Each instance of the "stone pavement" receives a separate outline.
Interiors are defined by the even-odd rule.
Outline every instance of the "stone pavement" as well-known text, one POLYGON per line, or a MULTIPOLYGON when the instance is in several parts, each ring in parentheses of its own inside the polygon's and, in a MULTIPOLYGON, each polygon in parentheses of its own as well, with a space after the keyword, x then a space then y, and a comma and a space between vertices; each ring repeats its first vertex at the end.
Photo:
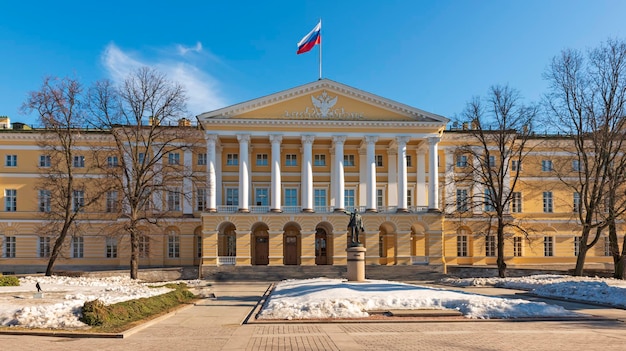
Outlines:
MULTIPOLYGON (((241 324, 250 314, 268 287, 269 283, 216 283, 211 290, 217 299, 204 299, 191 307, 182 309, 166 318, 150 323, 130 332, 122 339, 76 338, 20 335, 0 335, 0 350, 125 350, 148 351, 171 350, 177 351, 196 350, 521 350, 526 351, 563 349, 568 348, 588 351, 595 350, 623 350, 626 339, 626 311, 622 310, 576 303, 557 301, 547 301, 576 311, 606 318, 571 321, 485 321, 467 320, 455 322, 441 322, 434 319, 426 322, 388 323, 305 323, 241 324)), ((520 291, 494 288, 454 288, 496 296, 512 296, 520 291)), ((523 298, 544 300, 524 295, 516 295, 523 298)))

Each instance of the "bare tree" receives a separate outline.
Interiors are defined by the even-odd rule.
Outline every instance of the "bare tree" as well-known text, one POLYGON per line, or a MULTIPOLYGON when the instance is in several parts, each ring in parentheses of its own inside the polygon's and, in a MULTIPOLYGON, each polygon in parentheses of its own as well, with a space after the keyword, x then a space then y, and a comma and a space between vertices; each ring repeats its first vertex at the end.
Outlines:
POLYGON ((124 220, 123 230, 129 235, 131 247, 130 264, 130 276, 134 279, 138 277, 141 225, 156 225, 168 215, 169 211, 175 211, 181 196, 188 196, 192 194, 184 194, 179 187, 184 179, 192 176, 192 170, 179 163, 178 158, 169 156, 192 149, 202 139, 202 133, 191 127, 168 127, 168 123, 175 123, 186 115, 186 97, 184 89, 179 85, 167 80, 164 75, 153 69, 143 67, 130 74, 120 86, 116 86, 110 81, 100 81, 90 90, 90 109, 99 128, 110 130, 119 158, 119 169, 112 170, 110 174, 115 178, 116 187, 120 192, 123 198, 120 214, 124 220), (164 201, 163 194, 168 194, 164 201))
POLYGON ((88 146, 88 132, 84 131, 85 114, 82 85, 76 79, 47 77, 38 91, 31 92, 22 107, 23 111, 36 111, 40 122, 44 127, 39 144, 44 152, 39 161, 41 175, 39 185, 39 211, 46 220, 41 229, 46 236, 54 239, 54 244, 50 254, 45 275, 51 275, 57 258, 62 254, 62 249, 68 235, 75 235, 80 232, 80 222, 88 218, 85 211, 98 201, 106 190, 106 181, 90 182, 86 176, 93 170, 93 163, 85 161, 86 155, 77 146, 88 146))
POLYGON ((477 97, 467 104, 463 117, 470 122, 470 128, 464 132, 469 138, 456 149, 455 154, 469 160, 465 166, 465 171, 457 174, 454 181, 459 184, 471 184, 473 191, 463 204, 457 204, 457 209, 467 210, 465 214, 460 213, 461 216, 475 213, 488 218, 486 230, 488 236, 493 227, 496 227, 497 262, 499 277, 506 277, 506 265, 504 258, 505 230, 511 228, 526 233, 525 229, 510 215, 510 206, 514 200, 515 190, 519 182, 519 171, 524 160, 530 149, 527 143, 530 137, 533 123, 538 109, 534 106, 524 106, 517 91, 506 86, 492 86, 485 101, 477 97))
MULTIPOLYGON (((623 41, 609 40, 598 47, 588 51, 586 56, 580 51, 567 49, 554 58, 545 75, 550 84, 550 89, 546 101, 552 119, 559 130, 571 136, 574 146, 572 158, 580 166, 574 177, 563 178, 563 183, 580 195, 580 207, 577 218, 581 227, 580 246, 575 271, 575 275, 582 275, 587 252, 597 243, 603 230, 622 213, 624 204, 613 203, 607 194, 623 187, 624 181, 621 159, 624 151, 623 139, 624 125, 624 105, 626 101, 626 45, 623 41)), ((617 237, 611 237, 616 246, 617 237)))

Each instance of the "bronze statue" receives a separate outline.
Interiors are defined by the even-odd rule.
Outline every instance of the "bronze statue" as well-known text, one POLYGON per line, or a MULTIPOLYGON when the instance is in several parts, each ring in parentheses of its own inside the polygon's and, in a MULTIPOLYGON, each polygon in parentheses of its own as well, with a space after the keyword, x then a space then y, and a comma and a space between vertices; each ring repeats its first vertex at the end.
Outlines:
POLYGON ((363 225, 361 216, 355 208, 354 212, 344 211, 346 214, 350 215, 350 219, 347 227, 350 231, 351 235, 351 246, 360 246, 362 245, 359 240, 359 233, 365 231, 363 225))

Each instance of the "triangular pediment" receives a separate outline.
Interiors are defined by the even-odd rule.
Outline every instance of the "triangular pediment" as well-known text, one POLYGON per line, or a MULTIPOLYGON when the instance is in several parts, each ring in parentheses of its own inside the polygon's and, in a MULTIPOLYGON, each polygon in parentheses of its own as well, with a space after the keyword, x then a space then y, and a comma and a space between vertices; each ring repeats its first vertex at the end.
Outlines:
POLYGON ((327 120, 398 121, 405 121, 435 123, 439 122, 444 125, 448 122, 447 118, 418 109, 326 79, 322 79, 317 81, 263 97, 202 114, 198 116, 200 121, 208 119, 217 119, 274 120, 327 120))

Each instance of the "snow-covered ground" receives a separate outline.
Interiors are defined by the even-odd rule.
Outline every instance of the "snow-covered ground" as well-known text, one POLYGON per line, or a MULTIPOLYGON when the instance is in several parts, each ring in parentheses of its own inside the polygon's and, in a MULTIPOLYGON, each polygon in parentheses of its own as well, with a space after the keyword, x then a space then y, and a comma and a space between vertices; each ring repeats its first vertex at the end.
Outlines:
MULTIPOLYGON (((260 314, 260 319, 356 318, 369 316, 366 311, 397 309, 454 309, 460 311, 465 317, 482 319, 499 318, 556 317, 572 316, 575 314, 559 306, 533 302, 521 299, 508 299, 456 291, 384 281, 370 281, 363 283, 355 283, 334 279, 318 278, 307 280, 290 280, 279 283, 260 314)), ((496 278, 444 279, 442 283, 458 286, 492 286, 531 291, 536 295, 614 305, 626 309, 626 282, 621 280, 553 275, 536 275, 522 278, 496 278)))
POLYGON ((110 304, 123 301, 158 295, 169 292, 170 289, 162 287, 151 287, 147 284, 131 280, 129 277, 81 278, 54 276, 50 277, 39 276, 20 278, 20 286, 0 287, 0 326, 18 326, 30 328, 86 328, 85 324, 79 321, 82 306, 85 302, 98 299, 106 304, 110 304), (36 294, 36 282, 39 282, 43 292, 40 298, 36 294))
POLYGON ((622 280, 611 279, 592 277, 577 277, 557 275, 535 275, 527 277, 505 278, 467 278, 463 279, 447 278, 443 279, 442 283, 458 286, 491 286, 531 291, 533 294, 546 297, 552 297, 610 305, 622 308, 626 308, 626 281, 622 280))
MULTIPOLYGON (((574 316, 574 314, 558 306, 526 301, 522 299, 505 299, 464 292, 385 281, 370 281, 359 283, 336 279, 318 278, 303 280, 290 280, 279 282, 260 314, 262 319, 358 318, 368 316, 367 311, 397 309, 456 309, 469 318, 509 318, 574 316)), ((85 301, 98 299, 108 304, 166 293, 170 289, 149 287, 153 285, 131 280, 127 277, 92 278, 48 277, 37 276, 21 278, 19 287, 0 287, 0 326, 18 326, 30 328, 53 328, 66 329, 87 327, 78 320, 81 308, 85 301), (37 281, 43 289, 43 296, 39 299, 35 294, 37 281)), ((626 282, 612 279, 584 278, 553 275, 539 275, 522 278, 504 278, 445 279, 443 283, 460 286, 495 286, 518 289, 530 290, 539 295, 614 304, 626 308, 626 282)), ((204 284, 199 281, 187 281, 190 286, 204 284)))

